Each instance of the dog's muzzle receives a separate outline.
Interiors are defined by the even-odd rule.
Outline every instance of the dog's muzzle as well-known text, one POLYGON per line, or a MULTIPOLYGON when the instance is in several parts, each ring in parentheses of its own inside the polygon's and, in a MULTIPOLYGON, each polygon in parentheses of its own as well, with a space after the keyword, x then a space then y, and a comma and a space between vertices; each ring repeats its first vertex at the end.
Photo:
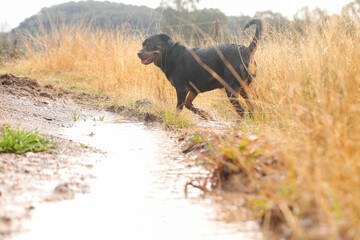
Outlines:
POLYGON ((140 59, 141 59, 141 63, 147 65, 153 62, 154 62, 155 59, 157 55, 156 51, 155 53, 154 53, 149 57, 145 57, 143 56, 143 52, 141 51, 140 50, 137 54, 140 59))

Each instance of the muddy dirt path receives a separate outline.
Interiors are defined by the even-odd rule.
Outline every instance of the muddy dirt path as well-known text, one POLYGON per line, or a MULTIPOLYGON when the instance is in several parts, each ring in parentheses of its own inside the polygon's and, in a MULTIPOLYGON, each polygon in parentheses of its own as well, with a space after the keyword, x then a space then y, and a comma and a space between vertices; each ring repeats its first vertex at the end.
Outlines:
POLYGON ((63 132, 74 125, 73 114, 79 114, 84 118, 96 117, 100 112, 92 107, 76 105, 73 101, 78 96, 63 89, 57 89, 50 85, 46 86, 41 86, 35 81, 31 79, 18 77, 10 74, 0 76, 0 124, 8 124, 30 130, 36 128, 48 137, 52 137, 57 144, 55 149, 46 152, 34 153, 30 152, 19 155, 3 153, 0 156, 0 239, 22 230, 22 220, 30 216, 35 207, 36 203, 41 202, 56 201, 74 198, 75 193, 86 193, 91 191, 87 181, 93 177, 92 170, 93 166, 104 157, 103 153, 99 150, 92 148, 62 137, 63 132))
POLYGON ((202 169, 183 158, 177 142, 166 133, 158 128, 145 126, 140 122, 132 122, 125 118, 93 107, 74 104, 79 98, 88 100, 94 96, 74 93, 48 85, 40 86, 35 80, 9 75, 1 75, 0 80, 0 123, 20 124, 22 128, 38 128, 40 132, 53 137, 57 144, 56 149, 47 152, 18 155, 12 154, 0 154, 0 234, 0 239, 183 239, 261 239, 262 236, 255 221, 247 221, 244 211, 237 209, 239 203, 226 202, 220 197, 201 198, 201 192, 191 188, 187 199, 184 195, 184 186, 187 181, 203 174, 202 169), (105 121, 93 121, 103 116, 105 121), (74 122, 74 115, 80 117, 74 122), (45 202, 56 202, 49 204, 40 204, 45 202), (75 198, 73 201, 60 201, 75 198))

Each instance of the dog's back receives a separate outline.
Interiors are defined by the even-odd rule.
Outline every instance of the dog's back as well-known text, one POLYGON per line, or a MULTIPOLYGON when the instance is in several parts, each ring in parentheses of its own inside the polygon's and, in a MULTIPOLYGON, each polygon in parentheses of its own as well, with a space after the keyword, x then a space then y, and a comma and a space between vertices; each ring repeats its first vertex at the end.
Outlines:
POLYGON ((222 44, 205 48, 196 48, 188 49, 189 51, 185 57, 186 61, 184 63, 186 66, 188 78, 187 79, 197 86, 199 92, 204 92, 219 88, 224 88, 223 84, 214 78, 210 72, 204 67, 204 64, 230 85, 234 87, 238 84, 233 81, 237 79, 231 79, 226 75, 229 70, 221 56, 221 53, 227 62, 236 70, 242 79, 249 79, 251 82, 251 78, 247 77, 245 69, 243 66, 243 62, 245 63, 249 62, 246 53, 246 47, 233 44, 222 44), (201 65, 192 55, 196 54, 202 62, 201 65))
POLYGON ((205 48, 191 48, 189 56, 196 54, 203 64, 201 64, 193 57, 186 57, 187 61, 185 62, 189 77, 187 78, 192 82, 198 87, 198 91, 203 92, 218 88, 224 87, 224 84, 213 78, 211 73, 204 68, 204 64, 212 70, 228 84, 234 91, 238 91, 244 84, 248 85, 251 83, 252 79, 256 77, 256 63, 254 55, 257 49, 257 45, 264 32, 265 28, 263 20, 259 19, 253 19, 243 28, 245 29, 256 23, 256 30, 254 38, 248 47, 242 45, 232 44, 222 44, 205 48))

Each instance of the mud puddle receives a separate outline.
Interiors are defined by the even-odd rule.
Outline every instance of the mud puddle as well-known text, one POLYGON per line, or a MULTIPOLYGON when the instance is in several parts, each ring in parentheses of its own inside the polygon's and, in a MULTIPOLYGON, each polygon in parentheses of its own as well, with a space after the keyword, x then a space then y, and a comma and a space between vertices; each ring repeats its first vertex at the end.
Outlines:
POLYGON ((96 178, 90 181, 91 193, 83 195, 76 195, 75 200, 41 204, 36 207, 32 219, 23 224, 28 231, 20 235, 15 235, 13 239, 39 240, 44 239, 152 239, 156 240, 169 239, 222 239, 262 239, 262 235, 255 221, 245 221, 241 216, 225 220, 224 212, 229 211, 235 207, 218 203, 220 197, 208 196, 202 199, 201 194, 197 189, 189 189, 188 198, 184 197, 184 186, 187 181, 203 174, 202 169, 188 162, 180 155, 177 143, 170 138, 165 131, 147 127, 140 123, 133 123, 123 119, 109 119, 105 116, 105 121, 97 121, 89 120, 80 122, 64 133, 64 137, 92 146, 107 152, 107 159, 94 166, 93 172, 96 178))

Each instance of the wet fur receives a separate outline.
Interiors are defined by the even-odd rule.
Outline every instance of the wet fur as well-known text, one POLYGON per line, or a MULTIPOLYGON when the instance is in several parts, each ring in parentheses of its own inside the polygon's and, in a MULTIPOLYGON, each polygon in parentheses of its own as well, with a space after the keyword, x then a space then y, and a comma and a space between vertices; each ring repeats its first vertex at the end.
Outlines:
POLYGON ((209 119, 208 113, 194 106, 192 102, 199 93, 205 92, 220 88, 225 88, 228 97, 230 101, 235 108, 239 116, 244 116, 244 110, 238 98, 238 93, 246 100, 248 100, 247 87, 256 76, 256 63, 254 57, 257 48, 257 44, 264 30, 263 21, 259 19, 252 19, 245 27, 245 29, 256 23, 256 32, 253 40, 248 47, 235 44, 222 44, 205 48, 188 48, 178 42, 173 41, 167 34, 159 34, 153 35, 145 39, 143 43, 143 48, 137 53, 143 64, 148 64, 153 63, 161 69, 165 74, 167 78, 176 89, 177 97, 177 109, 182 110, 184 106, 190 110, 206 119, 209 119), (237 79, 232 72, 229 63, 241 79, 237 79), (221 78, 219 82, 217 76, 221 78))

